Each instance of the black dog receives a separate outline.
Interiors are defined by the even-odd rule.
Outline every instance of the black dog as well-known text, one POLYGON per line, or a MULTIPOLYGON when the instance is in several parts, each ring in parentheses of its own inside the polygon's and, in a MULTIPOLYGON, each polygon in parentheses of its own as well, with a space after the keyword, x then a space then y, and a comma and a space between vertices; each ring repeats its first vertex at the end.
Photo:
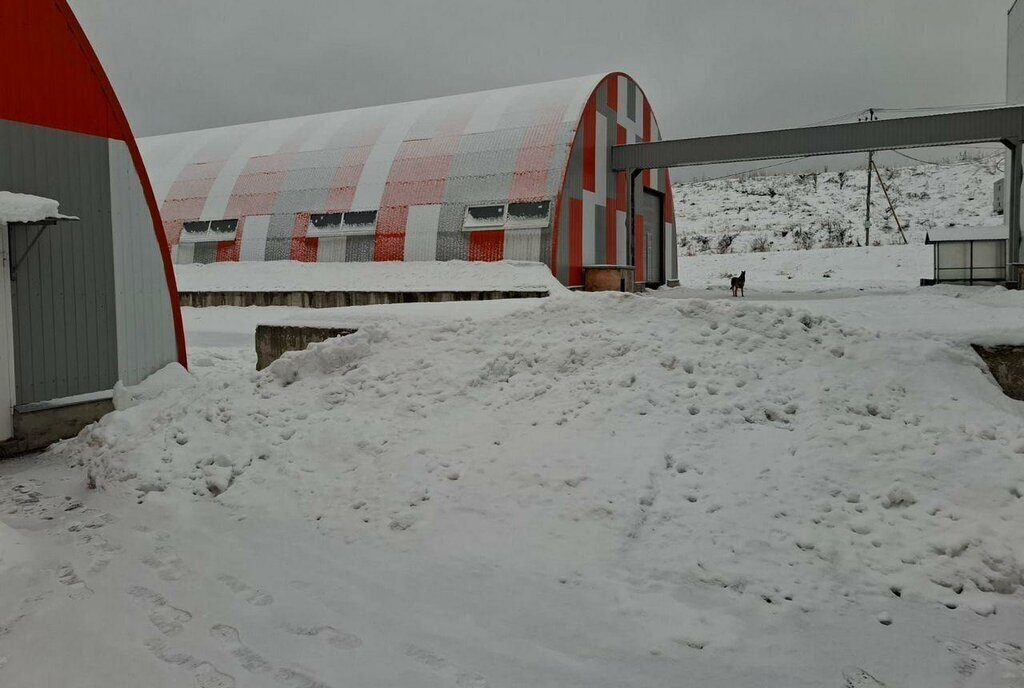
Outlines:
POLYGON ((732 296, 735 297, 739 294, 739 296, 745 296, 743 292, 745 283, 745 271, 742 271, 739 277, 731 277, 731 284, 732 296))

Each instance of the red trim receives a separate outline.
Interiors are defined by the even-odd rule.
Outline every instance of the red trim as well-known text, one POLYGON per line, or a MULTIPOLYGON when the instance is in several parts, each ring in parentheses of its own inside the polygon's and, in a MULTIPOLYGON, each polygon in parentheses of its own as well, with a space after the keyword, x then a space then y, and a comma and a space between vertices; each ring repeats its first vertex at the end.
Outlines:
POLYGON ((470 233, 467 260, 472 261, 497 261, 502 260, 504 247, 504 230, 495 230, 493 231, 475 231, 470 233))
POLYGON ((593 93, 589 98, 584 108, 582 117, 583 155, 582 186, 584 191, 594 192, 596 188, 595 178, 596 174, 596 99, 593 93))
MULTIPOLYGON (((125 142, 131 155, 151 216, 152 226, 161 255, 168 291, 177 344, 178 360, 181 365, 187 367, 187 353, 177 287, 169 250, 162 228, 162 223, 159 210, 145 166, 129 123, 110 82, 75 15, 64 0, 51 0, 56 9, 61 12, 73 37, 76 41, 86 61, 91 68, 106 98, 115 120, 120 136, 116 137, 125 142)), ((33 5, 44 0, 29 0, 33 5)))
POLYGON ((374 246, 374 255, 373 260, 377 262, 386 261, 402 261, 404 256, 405 229, 407 225, 409 205, 382 207, 378 212, 374 246))
POLYGON ((569 271, 568 286, 583 286, 583 200, 569 198, 569 271))
POLYGON ((318 251, 318 237, 308 237, 307 233, 310 219, 310 212, 295 213, 289 256, 291 260, 302 262, 316 262, 318 251))

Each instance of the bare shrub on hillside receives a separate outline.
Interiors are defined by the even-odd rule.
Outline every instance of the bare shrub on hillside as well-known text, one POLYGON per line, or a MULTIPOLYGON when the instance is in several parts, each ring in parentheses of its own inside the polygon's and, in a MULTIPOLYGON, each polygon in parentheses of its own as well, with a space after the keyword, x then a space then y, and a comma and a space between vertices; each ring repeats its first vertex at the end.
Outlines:
POLYGON ((791 233, 799 228, 799 224, 797 223, 791 222, 777 229, 773 232, 776 237, 783 238, 787 237, 791 233))
POLYGON ((691 247, 698 252, 707 252, 710 247, 710 239, 707 235, 695 234, 691 238, 691 247))
POLYGON ((767 252, 771 250, 772 242, 768 236, 763 234, 761 234, 752 238, 749 244, 749 248, 750 252, 767 252))
POLYGON ((799 227, 793 230, 791 234, 793 242, 795 247, 802 250, 806 250, 814 248, 816 239, 815 232, 808 228, 799 227))
POLYGON ((734 241, 738 235, 738 233, 726 233, 719 236, 715 249, 717 253, 722 254, 730 253, 732 250, 732 246, 734 241))
POLYGON ((821 226, 825 233, 825 237, 823 241, 822 246, 826 248, 838 248, 850 245, 851 241, 851 228, 848 222, 841 219, 833 218, 827 218, 821 222, 821 226))

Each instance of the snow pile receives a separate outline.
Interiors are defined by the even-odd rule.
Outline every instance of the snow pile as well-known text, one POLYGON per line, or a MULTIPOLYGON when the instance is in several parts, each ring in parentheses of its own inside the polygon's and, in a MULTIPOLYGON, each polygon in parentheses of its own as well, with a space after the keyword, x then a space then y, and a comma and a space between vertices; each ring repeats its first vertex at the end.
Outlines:
POLYGON ((0 223, 36 222, 50 218, 66 217, 59 214, 59 205, 57 201, 37 196, 6 191, 0 191, 0 223))
POLYGON ((511 290, 517 291, 558 290, 563 289, 544 264, 516 261, 488 262, 449 261, 435 262, 377 262, 309 263, 294 261, 266 261, 175 265, 178 288, 182 291, 446 291, 511 290))
MULTIPOLYGON (((409 327, 385 320, 281 359, 261 373, 208 372, 191 384, 162 385, 165 393, 114 413, 53 450, 83 466, 98 487, 173 500, 214 498, 232 508, 254 507, 282 517, 296 510, 322 530, 348 540, 382 542, 556 575, 568 585, 590 577, 621 577, 640 587, 677 586, 704 594, 738 596, 772 609, 832 609, 882 595, 897 625, 901 595, 986 613, 1002 596, 1022 594, 1024 444, 1020 404, 1004 397, 964 341, 939 336, 883 334, 807 311, 737 300, 658 299, 619 294, 573 295, 544 300, 499 320, 467 318, 409 327)), ((685 630, 688 647, 729 646, 739 632, 730 618, 708 612, 685 630)), ((936 291, 930 298, 958 301, 936 291)))
MULTIPOLYGON (((864 170, 812 174, 769 174, 676 184, 673 190, 681 255, 716 251, 722 237, 735 236, 730 250, 742 253, 760 242, 762 250, 783 250, 863 244, 866 189, 866 174, 864 170)), ((972 227, 1002 224, 1002 217, 993 213, 993 182, 1003 177, 1003 153, 997 153, 946 165, 926 165, 879 169, 910 243, 923 244, 927 230, 939 227, 972 227)), ((872 244, 903 244, 883 193, 875 177, 872 192, 872 244)))

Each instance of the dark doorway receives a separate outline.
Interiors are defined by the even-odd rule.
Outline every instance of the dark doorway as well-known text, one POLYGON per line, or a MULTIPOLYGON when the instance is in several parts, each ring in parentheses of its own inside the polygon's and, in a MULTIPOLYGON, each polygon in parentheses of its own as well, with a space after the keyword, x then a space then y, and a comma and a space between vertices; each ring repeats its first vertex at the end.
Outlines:
POLYGON ((644 187, 640 200, 639 213, 643 217, 644 231, 644 252, 645 282, 650 286, 657 286, 665 283, 664 274, 664 193, 644 187))

